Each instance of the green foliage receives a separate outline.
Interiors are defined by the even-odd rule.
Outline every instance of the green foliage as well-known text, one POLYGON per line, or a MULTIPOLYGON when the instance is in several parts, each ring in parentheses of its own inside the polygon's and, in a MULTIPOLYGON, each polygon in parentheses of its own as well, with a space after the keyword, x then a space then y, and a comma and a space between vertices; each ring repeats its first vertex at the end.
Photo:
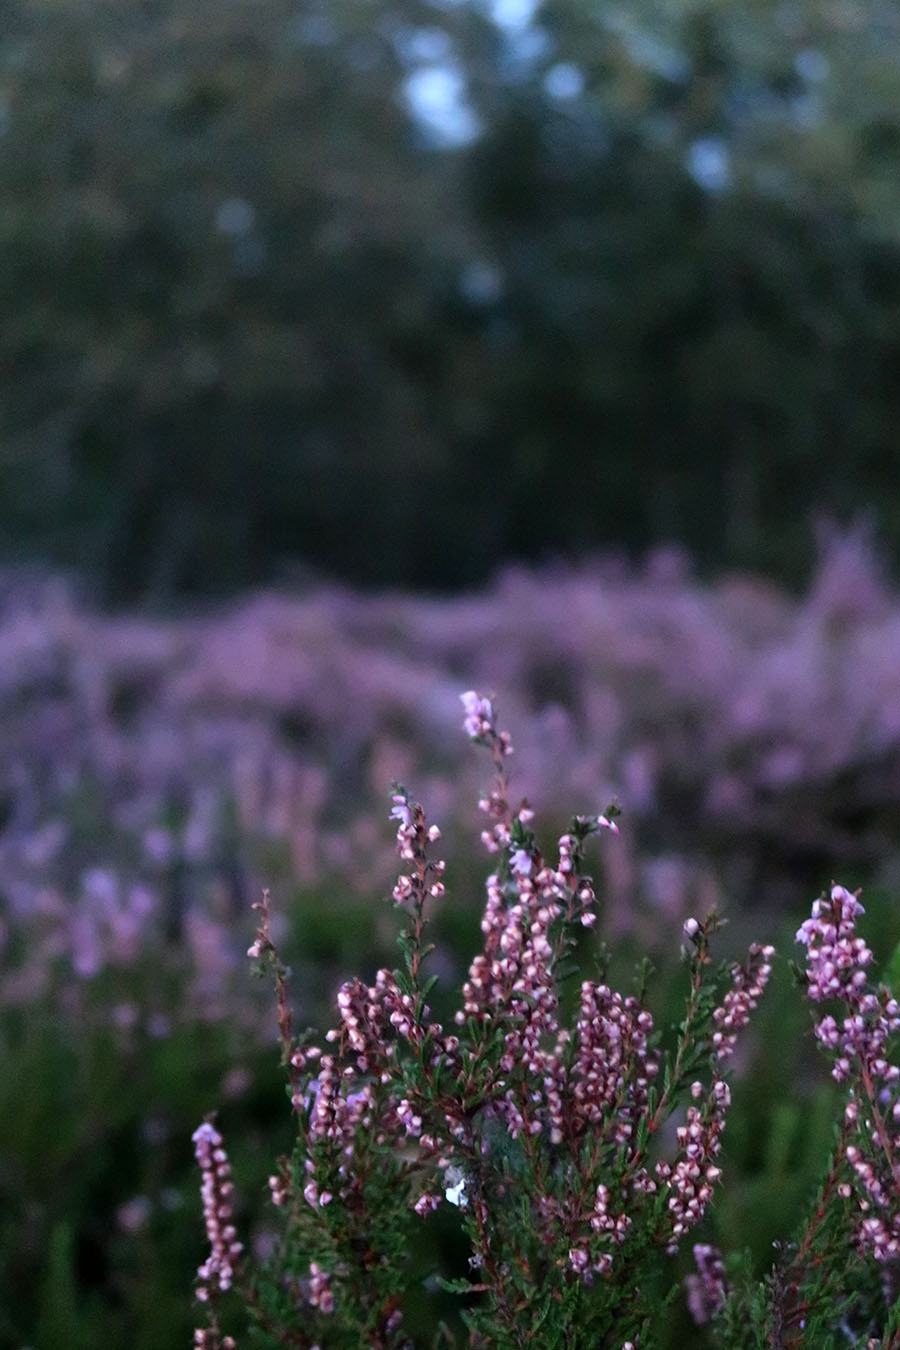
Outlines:
POLYGON ((59 1344, 86 1346, 85 1340, 78 1335, 79 1318, 77 1305, 74 1263, 74 1235, 69 1224, 62 1222, 55 1226, 50 1236, 44 1284, 40 1296, 40 1311, 36 1339, 39 1346, 59 1344))
POLYGON ((87 11, 9 0, 0 37, 0 300, 6 320, 0 340, 0 545, 8 556, 28 549, 89 570, 108 595, 165 601, 185 592, 232 589, 301 561, 365 582, 472 583, 506 557, 680 539, 708 566, 753 565, 795 582, 808 569, 808 512, 874 510, 891 553, 900 538, 893 483, 899 281, 897 37, 865 3, 840 16, 823 0, 789 11, 767 3, 686 5, 640 0, 611 11, 568 0, 537 5, 530 58, 476 6, 273 0, 215 8, 174 0, 127 10, 106 0, 87 11), (404 100, 407 77, 441 61, 415 54, 418 46, 450 53, 483 134, 449 153, 430 145, 404 100))
MULTIPOLYGON (((75 1020, 48 990, 41 1003, 0 1012, 0 1344, 50 1350, 63 1345, 89 1350, 99 1345, 132 1345, 137 1350, 165 1350, 190 1336, 190 1314, 178 1268, 198 1260, 197 1244, 184 1220, 196 1203, 187 1138, 198 1115, 222 1097, 228 1073, 255 1051, 255 1038, 223 1024, 189 1023, 152 1036, 141 1027, 116 1026, 107 994, 97 982, 75 1020)), ((267 1151, 282 1133, 276 1118, 282 1095, 276 1075, 262 1072, 227 1105, 224 1114, 243 1135, 238 1155, 251 1192, 263 1186, 265 1159, 259 1132, 264 1131, 267 1151)), ((129 993, 147 1007, 153 1006, 133 984, 129 993)), ((148 982, 159 977, 148 967, 148 982)))

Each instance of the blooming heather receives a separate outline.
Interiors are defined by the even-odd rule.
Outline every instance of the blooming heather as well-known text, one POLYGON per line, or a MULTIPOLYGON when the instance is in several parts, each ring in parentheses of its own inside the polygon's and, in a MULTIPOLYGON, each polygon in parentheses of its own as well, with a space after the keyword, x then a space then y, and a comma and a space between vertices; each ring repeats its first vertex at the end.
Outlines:
MULTIPOLYGON (((274 1208, 289 1223, 282 1263, 302 1304, 302 1344, 405 1346, 403 1311, 408 1276, 403 1256, 420 1225, 439 1208, 450 1207, 469 1242, 475 1282, 459 1291, 480 1298, 470 1311, 473 1345, 531 1343, 537 1270, 547 1289, 548 1344, 596 1345, 603 1325, 615 1325, 619 1343, 638 1344, 653 1312, 642 1291, 653 1287, 652 1269, 705 1218, 722 1177, 721 1138, 731 1097, 724 1070, 769 978, 773 948, 754 943, 745 962, 714 969, 709 953, 716 918, 684 925, 690 981, 686 1013, 675 1046, 667 1049, 641 994, 621 993, 604 978, 584 978, 571 1016, 562 996, 577 950, 597 921, 597 896, 584 856, 591 835, 617 833, 614 808, 575 818, 547 856, 538 841, 531 806, 511 799, 507 767, 513 749, 508 732, 499 730, 492 701, 472 690, 463 696, 465 732, 489 750, 494 780, 480 801, 489 823, 481 838, 493 865, 486 884, 480 949, 472 959, 450 1031, 434 1015, 430 1003, 428 916, 446 900, 444 859, 434 855, 442 833, 404 786, 395 784, 390 811, 401 868, 392 889, 393 904, 404 919, 401 968, 379 970, 371 983, 348 978, 337 992, 338 1021, 320 1043, 294 1036, 285 975, 272 940, 268 895, 256 906, 262 918, 249 956, 270 965, 275 976, 282 1047, 298 1130, 297 1147, 268 1180, 274 1208)), ((209 1279, 219 1277, 234 1231, 208 1171, 203 1174, 213 1256, 204 1269, 209 1279)), ((198 1146, 219 1148, 208 1124, 198 1131, 198 1146)))
POLYGON ((858 1244, 881 1262, 895 1262, 900 1256, 900 1072, 891 1055, 892 1039, 900 1028, 900 1005, 885 985, 872 986, 868 973, 873 960, 872 952, 856 931, 856 920, 865 913, 858 896, 835 884, 828 895, 814 901, 811 917, 802 924, 796 939, 806 947, 806 991, 815 1005, 831 1004, 837 1015, 822 1011, 815 1024, 816 1038, 833 1061, 832 1076, 837 1082, 852 1085, 844 1109, 841 1146, 843 1178, 838 1187, 840 1195, 855 1207, 854 1225, 858 1244))
POLYGON ((195 1329, 193 1340, 194 1350, 235 1350, 236 1343, 231 1336, 222 1336, 219 1329, 216 1307, 222 1296, 231 1290, 238 1272, 243 1247, 237 1236, 233 1220, 233 1187, 230 1164, 221 1136, 209 1119, 194 1130, 193 1139, 195 1155, 201 1174, 201 1193, 206 1233, 210 1248, 209 1257, 198 1267, 195 1288, 195 1298, 209 1309, 208 1326, 195 1329))

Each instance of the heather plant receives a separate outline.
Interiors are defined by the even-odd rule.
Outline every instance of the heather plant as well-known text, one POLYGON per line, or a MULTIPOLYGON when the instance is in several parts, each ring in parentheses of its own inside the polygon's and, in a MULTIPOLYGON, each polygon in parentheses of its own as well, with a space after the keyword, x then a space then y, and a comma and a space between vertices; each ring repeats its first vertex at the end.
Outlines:
MULTIPOLYGON (((470 1346, 646 1347, 661 1344, 672 1307, 686 1298, 700 1340, 727 1347, 900 1346, 900 1100, 891 1044, 900 1026, 900 1007, 887 987, 870 982, 872 952, 856 930, 860 900, 835 884, 796 934, 807 955, 797 978, 815 1012, 814 1033, 846 1098, 819 1190, 799 1231, 786 1234, 762 1273, 741 1250, 724 1255, 714 1243, 713 1202, 723 1180, 721 1148, 732 1095, 729 1073, 740 1038, 770 978, 774 949, 754 942, 742 962, 714 961, 716 914, 682 925, 687 998, 673 1037, 655 1024, 646 999, 652 971, 644 963, 631 994, 610 987, 608 951, 584 951, 599 910, 585 852, 591 835, 617 831, 615 808, 574 819, 551 862, 541 852, 528 803, 511 804, 508 779, 509 735, 497 729, 492 702, 472 692, 464 695, 467 733, 492 753, 495 779, 480 803, 487 818, 482 840, 493 860, 481 925, 483 946, 472 962, 449 1026, 434 1014, 435 979, 428 974, 430 916, 445 900, 445 864, 434 852, 441 833, 405 788, 395 786, 392 811, 403 868, 392 893, 403 919, 400 968, 379 970, 371 986, 352 978, 337 993, 338 1021, 323 1039, 294 1032, 285 967, 273 940, 269 897, 259 902, 260 927, 248 955, 274 975, 280 1039, 298 1140, 268 1182, 280 1230, 270 1257, 250 1260, 236 1229, 230 1163, 223 1138, 209 1117, 194 1134, 210 1253, 198 1271, 196 1294, 209 1313, 194 1345, 215 1350, 233 1346, 243 1323, 254 1345, 303 1347, 410 1346, 411 1261, 434 1217, 455 1212, 469 1262, 464 1272, 435 1271, 436 1287, 457 1295, 470 1346), (691 1246, 696 1270, 683 1281, 678 1253, 691 1246), (577 978, 584 960, 591 961, 591 978, 577 978)), ((455 1342, 443 1324, 434 1344, 455 1342)))

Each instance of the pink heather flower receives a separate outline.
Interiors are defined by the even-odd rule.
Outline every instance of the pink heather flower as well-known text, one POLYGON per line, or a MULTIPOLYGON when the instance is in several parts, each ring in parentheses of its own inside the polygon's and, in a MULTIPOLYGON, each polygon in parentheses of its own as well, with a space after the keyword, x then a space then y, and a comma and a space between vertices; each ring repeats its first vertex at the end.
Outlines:
POLYGON ((713 1017, 716 1027, 712 1040, 719 1060, 730 1057, 735 1047, 738 1033, 746 1024, 768 982, 771 972, 771 959, 774 955, 774 948, 753 943, 750 947, 746 964, 732 966, 733 986, 726 994, 722 1005, 714 1010, 713 1017))
POLYGON ((510 868, 514 875, 527 877, 531 875, 532 867, 532 860, 530 855, 526 849, 517 849, 513 854, 510 861, 510 868))
POLYGON ((708 1244, 697 1244, 692 1248, 698 1273, 687 1276, 685 1282, 688 1308, 697 1326, 706 1324, 722 1306, 726 1295, 724 1262, 718 1249, 708 1244))
POLYGON ((829 999, 843 1003, 844 1017, 820 1016, 814 1033, 825 1050, 834 1056, 832 1076, 837 1082, 852 1081, 854 1085, 843 1116, 849 1139, 843 1154, 856 1178, 854 1187, 843 1181, 837 1191, 846 1199, 854 1196, 858 1207, 857 1238, 860 1248, 882 1262, 895 1260, 900 1253, 900 1138, 897 1128, 897 1087, 900 1071, 887 1057, 889 1040, 900 1028, 900 1005, 885 986, 873 990, 865 973, 873 958, 864 940, 855 935, 855 919, 865 911, 857 898, 841 886, 833 886, 829 900, 815 900, 811 916, 799 929, 796 939, 807 947, 807 994, 815 1004, 829 999))
POLYGON ((488 735, 493 731, 494 713, 490 700, 480 696, 474 689, 463 693, 460 697, 465 713, 464 728, 467 735, 474 739, 479 739, 488 735))
POLYGON ((398 1104, 396 1110, 397 1118, 403 1125, 407 1135, 411 1137, 416 1137, 420 1135, 422 1130, 422 1118, 414 1112, 408 1100, 402 1099, 398 1104))
POLYGON ((412 815, 410 807, 405 797, 396 793, 392 798, 394 804, 389 815, 389 819, 400 821, 402 826, 406 827, 410 827, 412 823, 412 815))
POLYGON ((712 1198, 714 1186, 721 1176, 721 1169, 713 1163, 721 1148, 720 1135, 724 1126, 726 1112, 731 1100, 729 1087, 725 1079, 715 1079, 710 1090, 706 1091, 699 1082, 692 1085, 691 1095, 695 1102, 704 1099, 700 1106, 692 1105, 687 1109, 686 1123, 675 1131, 680 1150, 673 1167, 663 1162, 656 1164, 656 1178, 667 1186, 669 1194, 667 1204, 671 1226, 671 1237, 667 1250, 674 1255, 681 1236, 701 1220, 712 1198))
POLYGON ((385 1324, 385 1335, 389 1337, 398 1330, 403 1320, 403 1315, 401 1309, 395 1309, 387 1318, 385 1324))
POLYGON ((590 1266, 590 1258, 587 1251, 583 1248, 579 1247, 571 1248, 568 1254, 570 1264, 574 1272, 583 1276, 588 1273, 590 1266))
POLYGON ((231 1287, 235 1271, 235 1264, 243 1249, 232 1223, 232 1209, 231 1198, 233 1191, 230 1165, 221 1136, 210 1121, 206 1121, 192 1134, 196 1158, 201 1171, 201 1192, 207 1236, 210 1244, 210 1255, 197 1271, 198 1283, 195 1296, 202 1302, 208 1301, 211 1288, 226 1291, 231 1287))
POLYGON ((272 1202, 277 1207, 282 1207, 287 1203, 290 1193, 290 1185, 289 1178, 278 1174, 272 1175, 268 1178, 268 1185, 272 1202))
POLYGON ((829 902, 817 898, 813 905, 811 918, 802 923, 795 939, 807 947, 808 997, 815 1002, 842 996, 849 987, 861 988, 867 980, 862 970, 872 962, 872 954, 863 939, 855 937, 855 919, 865 912, 857 898, 842 887, 834 885, 829 902))
POLYGON ((575 1051, 569 1078, 578 1133, 595 1128, 610 1130, 616 1145, 627 1145, 632 1141, 636 1124, 646 1109, 650 1082, 659 1072, 659 1061, 648 1049, 653 1030, 652 1015, 632 996, 624 997, 606 985, 585 981, 581 987, 580 1009, 575 1031, 575 1051))
POLYGON ((606 829, 617 835, 619 834, 619 828, 615 821, 603 814, 597 816, 597 824, 599 828, 606 829))
POLYGON ((310 1305, 316 1308, 324 1315, 330 1315, 334 1309, 334 1296, 331 1286, 331 1275, 323 1271, 317 1262, 311 1262, 310 1267, 309 1292, 308 1298, 310 1305))

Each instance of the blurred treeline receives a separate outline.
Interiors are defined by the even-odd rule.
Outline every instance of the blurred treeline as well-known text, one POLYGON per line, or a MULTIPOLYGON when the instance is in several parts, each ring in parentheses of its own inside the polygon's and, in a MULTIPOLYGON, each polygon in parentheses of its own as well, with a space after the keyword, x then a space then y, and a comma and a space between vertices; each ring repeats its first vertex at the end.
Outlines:
POLYGON ((900 27, 896 6, 876 0, 629 0, 615 6, 568 0, 526 5, 404 0, 0 0, 0 551, 86 567, 112 600, 214 591, 279 574, 297 561, 363 582, 454 586, 480 580, 501 558, 682 540, 706 567, 746 566, 797 579, 808 556, 808 514, 821 509, 845 518, 873 502, 883 543, 900 554, 900 497, 893 491, 900 410, 900 27), (420 112, 429 98, 444 107, 430 131, 420 112))

